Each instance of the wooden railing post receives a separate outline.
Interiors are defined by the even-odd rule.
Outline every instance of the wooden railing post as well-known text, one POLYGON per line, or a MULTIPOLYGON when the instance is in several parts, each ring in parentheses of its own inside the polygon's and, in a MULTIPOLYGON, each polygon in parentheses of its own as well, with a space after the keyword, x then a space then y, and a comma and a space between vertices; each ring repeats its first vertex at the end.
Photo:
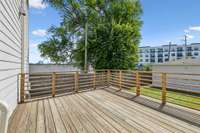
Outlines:
POLYGON ((139 72, 136 72, 136 95, 139 96, 140 96, 140 76, 139 72))
POLYGON ((119 74, 119 82, 120 92, 122 89, 122 71, 120 69, 119 74))
POLYGON ((166 104, 166 98, 167 90, 166 89, 167 83, 166 79, 167 81, 167 74, 166 73, 162 73, 162 104, 166 104))
POLYGON ((78 92, 79 90, 79 84, 78 86, 79 82, 79 73, 78 70, 75 74, 75 92, 78 92))
POLYGON ((96 72, 94 70, 93 79, 93 87, 95 91, 96 88, 96 72))
POLYGON ((24 103, 24 98, 25 94, 24 96, 25 86, 25 75, 23 72, 20 76, 20 103, 24 103))
POLYGON ((110 70, 107 70, 107 87, 110 87, 110 70))
POLYGON ((52 77, 52 97, 55 97, 55 93, 56 85, 56 74, 57 73, 53 72, 52 77))

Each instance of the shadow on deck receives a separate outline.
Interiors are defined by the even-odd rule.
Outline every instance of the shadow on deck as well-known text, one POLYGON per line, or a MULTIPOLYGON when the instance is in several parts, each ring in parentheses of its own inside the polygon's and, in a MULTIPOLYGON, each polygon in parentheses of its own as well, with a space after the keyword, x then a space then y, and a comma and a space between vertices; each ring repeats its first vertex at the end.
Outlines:
POLYGON ((30 132, 39 133, 63 133, 67 132, 72 133, 78 132, 85 133, 100 133, 107 132, 112 133, 127 132, 139 132, 146 133, 153 132, 157 133, 166 132, 188 132, 197 133, 200 131, 200 127, 195 126, 155 110, 132 101, 126 99, 108 92, 104 90, 96 90, 92 91, 86 92, 46 99, 29 102, 23 104, 19 104, 14 114, 10 121, 9 126, 8 133, 26 133, 30 132))

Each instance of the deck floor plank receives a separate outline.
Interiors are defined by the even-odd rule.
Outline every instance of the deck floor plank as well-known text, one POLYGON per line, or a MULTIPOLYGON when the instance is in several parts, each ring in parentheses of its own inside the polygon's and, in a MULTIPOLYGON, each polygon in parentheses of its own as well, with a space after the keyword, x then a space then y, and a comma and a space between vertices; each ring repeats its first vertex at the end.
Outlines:
POLYGON ((87 117, 88 113, 85 111, 83 111, 85 110, 79 107, 81 106, 77 106, 76 102, 77 103, 76 99, 72 99, 73 96, 69 97, 67 97, 66 101, 69 101, 67 102, 72 104, 72 108, 74 109, 74 113, 78 116, 76 117, 79 117, 79 119, 83 124, 85 128, 86 128, 88 132, 98 133, 98 131, 94 125, 95 124, 90 122, 92 121, 87 117))
POLYGON ((104 131, 104 132, 115 133, 120 133, 108 122, 110 121, 108 121, 102 117, 101 116, 101 112, 98 110, 93 106, 92 106, 78 95, 76 95, 75 98, 77 98, 77 102, 78 101, 80 106, 82 106, 82 108, 83 108, 90 114, 92 118, 95 122, 96 123, 97 123, 101 126, 104 131))
POLYGON ((89 98, 89 101, 95 101, 96 107, 97 108, 101 108, 101 111, 105 112, 109 117, 113 117, 116 121, 117 119, 118 124, 120 124, 125 128, 129 130, 129 132, 135 132, 140 131, 138 132, 148 133, 152 131, 150 130, 148 129, 150 128, 145 128, 147 127, 141 125, 141 124, 137 122, 139 120, 132 121, 129 116, 124 116, 123 113, 120 112, 117 108, 113 109, 112 108, 108 103, 107 106, 103 99, 100 100, 99 98, 97 99, 96 99, 88 94, 84 94, 89 98))
POLYGON ((38 101, 38 111, 37 120, 37 124, 36 133, 45 133, 45 122, 44 107, 43 100, 39 100, 41 101, 38 101))
POLYGON ((92 114, 93 113, 89 113, 87 109, 86 109, 80 105, 79 99, 76 98, 74 94, 71 98, 75 101, 77 102, 74 102, 74 104, 77 108, 77 109, 81 114, 85 116, 86 120, 89 121, 90 125, 92 125, 92 127, 94 127, 97 132, 108 132, 110 131, 106 131, 102 126, 95 118, 92 114))
POLYGON ((72 122, 69 117, 69 116, 65 110, 65 109, 61 103, 59 99, 56 98, 55 101, 57 107, 59 111, 61 117, 66 128, 67 132, 71 133, 72 132, 76 132, 76 128, 75 127, 72 123, 72 122))
POLYGON ((71 107, 71 105, 70 107, 71 103, 67 103, 69 102, 64 98, 66 97, 62 98, 61 97, 61 101, 64 106, 64 108, 65 108, 67 113, 69 113, 70 118, 74 125, 75 125, 77 132, 87 133, 88 132, 86 128, 84 128, 83 123, 84 122, 80 122, 80 121, 76 115, 74 111, 71 107))
MULTIPOLYGON (((167 115, 160 112, 159 112, 152 110, 154 109, 146 108, 146 106, 144 111, 144 107, 140 105, 133 102, 130 103, 129 100, 127 100, 125 99, 109 93, 107 93, 103 91, 99 91, 100 96, 107 101, 111 101, 113 104, 113 101, 116 101, 117 103, 117 105, 121 106, 127 109, 130 109, 131 112, 134 112, 134 110, 136 115, 136 113, 141 114, 145 114, 143 115, 147 118, 144 119, 150 119, 155 121, 152 121, 156 123, 158 122, 166 125, 165 126, 165 127, 171 130, 173 129, 176 130, 172 132, 180 132, 184 129, 186 132, 190 132, 192 131, 196 132, 200 129, 198 128, 180 120, 179 120, 167 115)), ((99 96, 94 94, 97 92, 92 93, 97 97, 99 96)))
POLYGON ((26 133, 35 133, 36 131, 36 125, 37 127, 36 123, 37 124, 36 120, 37 122, 37 115, 38 109, 37 111, 38 107, 38 102, 32 102, 30 114, 29 119, 27 124, 26 133))
POLYGON ((56 130, 55 125, 51 111, 50 104, 49 106, 49 101, 48 100, 44 100, 44 110, 45 120, 46 132, 49 133, 56 133, 56 130))
MULTIPOLYGON (((164 128, 170 131, 170 132, 174 132, 179 133, 182 131, 178 129, 177 129, 170 124, 166 123, 166 121, 163 121, 165 120, 159 118, 159 116, 155 114, 153 115, 145 110, 146 111, 144 111, 136 106, 135 105, 129 106, 130 103, 122 102, 121 104, 122 99, 112 99, 113 102, 114 100, 117 104, 118 105, 122 107, 122 108, 126 108, 126 110, 133 113, 132 116, 134 113, 134 118, 139 117, 144 118, 142 119, 148 120, 149 123, 155 123, 157 127, 158 124, 159 126, 164 128)), ((102 93, 102 94, 104 98, 105 99, 109 101, 110 101, 112 97, 109 96, 109 95, 102 93)), ((165 130, 164 130, 162 131, 169 132, 165 130)))
POLYGON ((23 116, 23 113, 26 108, 26 104, 21 104, 16 108, 16 112, 14 112, 14 113, 11 120, 13 122, 10 122, 8 126, 9 126, 8 131, 10 133, 15 133, 18 125, 19 119, 20 121, 22 114, 23 116))
POLYGON ((50 106, 52 111, 52 115, 53 117, 56 129, 56 132, 59 133, 67 133, 67 131, 62 119, 59 113, 59 109, 56 108, 56 103, 55 105, 54 99, 49 99, 50 106))
POLYGON ((22 116, 21 116, 19 121, 18 122, 17 126, 16 133, 26 132, 26 126, 28 123, 30 115, 32 104, 33 103, 27 103, 24 111, 22 116))
POLYGON ((103 90, 97 90, 58 97, 42 100, 38 100, 22 104, 19 104, 9 124, 8 133, 122 133, 131 133, 129 132, 135 133, 139 132, 144 133, 170 133, 174 132, 179 133, 200 133, 200 127, 198 127, 180 120, 144 106, 107 92, 103 90))

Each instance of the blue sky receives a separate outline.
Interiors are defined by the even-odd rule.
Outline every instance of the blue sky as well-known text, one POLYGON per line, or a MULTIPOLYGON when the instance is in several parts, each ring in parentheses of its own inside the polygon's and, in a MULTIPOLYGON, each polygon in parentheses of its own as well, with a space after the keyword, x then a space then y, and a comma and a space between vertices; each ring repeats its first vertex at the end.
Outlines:
MULTIPOLYGON (((143 26, 141 31, 142 35, 142 38, 140 46, 156 46, 166 44, 170 41, 179 44, 183 43, 182 39, 184 34, 187 33, 188 35, 189 43, 200 42, 200 0, 141 0, 142 5, 143 9, 143 16, 142 14, 143 26)), ((46 31, 50 26, 55 25, 59 25, 60 21, 59 13, 54 9, 47 5, 41 3, 42 0, 30 0, 29 21, 29 33, 30 55, 30 62, 35 63, 42 59, 38 51, 37 46, 39 43, 47 39, 46 31)))

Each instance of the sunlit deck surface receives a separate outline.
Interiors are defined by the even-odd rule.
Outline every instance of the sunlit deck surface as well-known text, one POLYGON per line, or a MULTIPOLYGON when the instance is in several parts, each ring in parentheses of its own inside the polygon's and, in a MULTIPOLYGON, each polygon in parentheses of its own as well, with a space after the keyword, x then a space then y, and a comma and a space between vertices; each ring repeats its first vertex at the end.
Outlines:
POLYGON ((100 133, 107 132, 105 133, 136 132, 148 133, 153 132, 158 133, 179 132, 183 132, 188 133, 192 132, 200 133, 200 128, 175 118, 141 105, 118 96, 110 93, 103 90, 97 90, 95 91, 85 92, 53 98, 41 100, 34 101, 23 104, 18 105, 17 109, 13 117, 10 121, 9 126, 9 133, 66 133, 77 133, 75 132, 84 133, 100 133))

